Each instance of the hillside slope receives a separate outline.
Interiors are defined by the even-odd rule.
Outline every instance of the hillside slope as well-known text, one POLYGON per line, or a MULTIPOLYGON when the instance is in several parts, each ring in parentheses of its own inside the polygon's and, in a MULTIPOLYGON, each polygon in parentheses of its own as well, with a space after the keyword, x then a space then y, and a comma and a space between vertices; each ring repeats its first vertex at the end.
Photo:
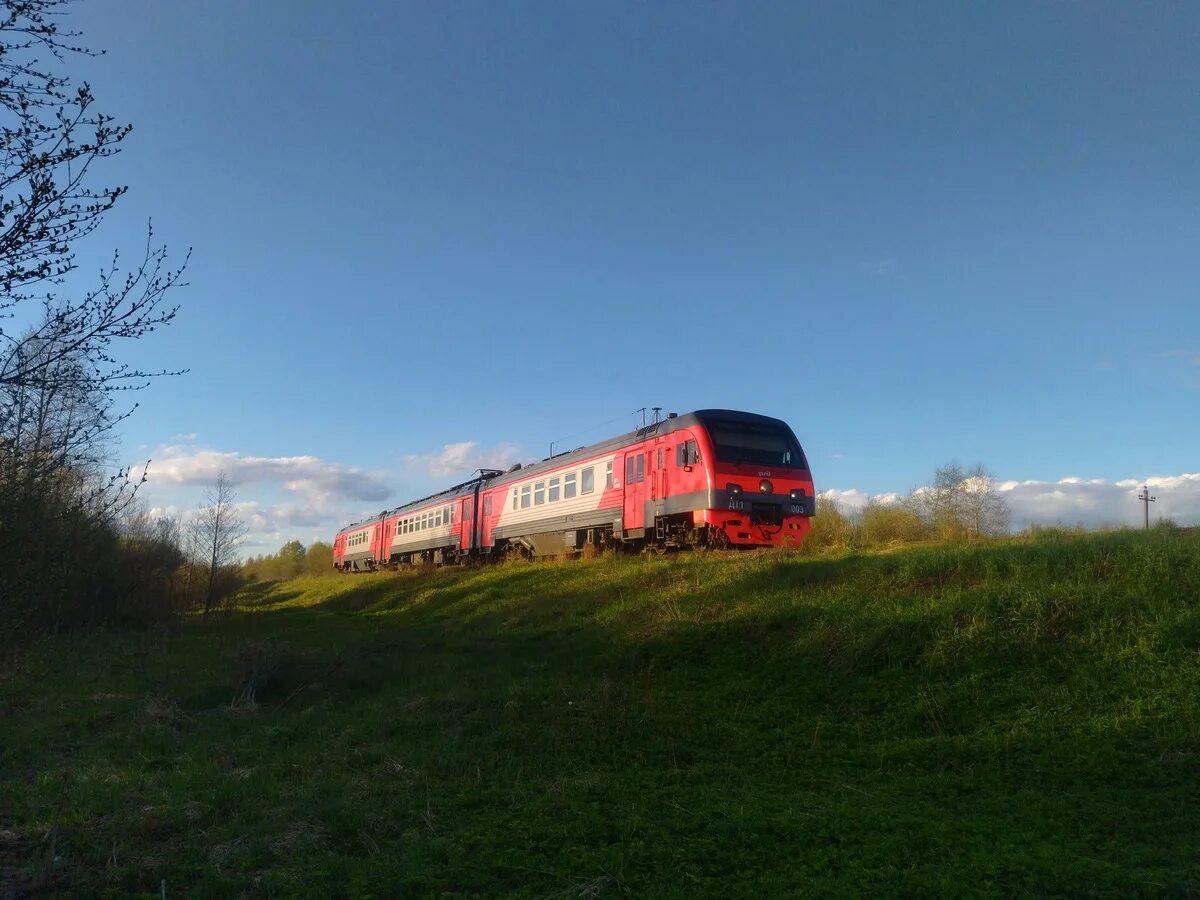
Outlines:
POLYGON ((169 896, 731 896, 840 895, 983 896, 1190 896, 1200 888, 1200 536, 1164 531, 971 547, 936 547, 836 559, 718 554, 309 580, 254 587, 238 613, 190 622, 167 642, 122 634, 50 639, 0 684, 0 882, 12 892, 47 887, 78 896, 157 896, 164 878, 169 896))

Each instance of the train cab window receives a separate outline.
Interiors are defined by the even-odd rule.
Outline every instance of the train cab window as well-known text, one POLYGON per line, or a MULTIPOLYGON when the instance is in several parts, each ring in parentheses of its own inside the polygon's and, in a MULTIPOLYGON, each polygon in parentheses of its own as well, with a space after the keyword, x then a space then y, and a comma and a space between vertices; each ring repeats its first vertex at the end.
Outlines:
POLYGON ((576 497, 577 477, 576 472, 566 473, 563 477, 563 499, 570 499, 576 497))
POLYGON ((543 505, 545 501, 545 481, 540 481, 535 483, 534 488, 534 505, 543 505))
POLYGON ((531 496, 532 486, 527 484, 521 487, 521 500, 520 505, 522 509, 528 508, 531 504, 531 496))
MULTIPOLYGON (((636 458, 636 481, 640 482, 644 481, 646 459, 642 454, 638 454, 636 458)), ((649 456, 648 452, 645 456, 649 456)))
POLYGON ((635 479, 635 461, 633 456, 627 456, 626 459, 625 484, 632 484, 635 479))
POLYGON ((580 489, 582 494, 590 494, 594 489, 594 467, 588 467, 581 471, 580 489))
POLYGON ((605 484, 606 488, 611 488, 614 486, 613 461, 609 460, 606 464, 606 482, 605 484))
POLYGON ((559 500, 560 492, 560 477, 552 477, 548 480, 547 501, 552 503, 559 500))
POLYGON ((676 462, 679 467, 698 464, 700 460, 697 441, 692 439, 678 446, 677 451, 677 457, 676 462))

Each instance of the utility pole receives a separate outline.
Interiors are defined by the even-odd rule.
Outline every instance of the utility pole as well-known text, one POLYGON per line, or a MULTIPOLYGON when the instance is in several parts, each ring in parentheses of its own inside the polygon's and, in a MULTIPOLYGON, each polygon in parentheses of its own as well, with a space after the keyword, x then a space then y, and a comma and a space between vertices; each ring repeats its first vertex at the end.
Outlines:
POLYGON ((1144 513, 1145 529, 1148 530, 1149 526, 1149 503, 1156 502, 1157 498, 1149 495, 1148 486, 1144 485, 1141 494, 1136 498, 1144 504, 1144 513))

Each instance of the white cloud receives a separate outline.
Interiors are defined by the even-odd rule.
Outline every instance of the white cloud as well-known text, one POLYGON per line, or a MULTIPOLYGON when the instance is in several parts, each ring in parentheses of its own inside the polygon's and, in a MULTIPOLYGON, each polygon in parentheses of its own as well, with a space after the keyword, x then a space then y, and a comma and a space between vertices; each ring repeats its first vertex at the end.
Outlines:
POLYGON ((818 500, 829 501, 835 501, 842 512, 856 511, 864 507, 869 500, 886 505, 894 503, 901 499, 901 495, 895 492, 888 492, 876 494, 871 494, 853 489, 829 489, 818 492, 818 500))
POLYGON ((266 457, 173 444, 160 447, 153 455, 147 484, 138 495, 151 507, 149 514, 187 520, 204 501, 204 493, 223 471, 235 489, 237 510, 248 530, 241 552, 248 555, 274 551, 291 539, 299 539, 307 544, 317 540, 330 541, 339 527, 377 512, 385 507, 394 492, 386 473, 366 471, 309 455, 266 457))
POLYGON ((880 258, 876 259, 863 260, 859 264, 859 270, 866 274, 878 278, 886 278, 895 275, 897 271, 897 261, 893 258, 880 258))
POLYGON ((1032 524, 1079 523, 1089 526, 1108 524, 1136 524, 1143 520, 1143 505, 1135 498, 1145 484, 1157 499, 1151 508, 1151 519, 1167 518, 1182 524, 1200 523, 1200 473, 1187 473, 1178 475, 1123 479, 1115 482, 1100 479, 1064 478, 1054 482, 1033 481, 1005 482, 1000 485, 1013 513, 1013 524, 1019 526, 1032 524))
POLYGON ((475 470, 481 468, 491 468, 506 469, 517 460, 521 454, 516 446, 509 444, 499 444, 491 448, 483 448, 475 441, 465 441, 444 445, 440 452, 429 454, 410 454, 405 457, 405 464, 410 468, 436 477, 455 476, 467 477, 475 470))
POLYGON ((1200 350, 1193 348, 1177 348, 1165 352, 1163 355, 1168 358, 1178 358, 1183 360, 1186 365, 1196 367, 1200 367, 1200 350))
POLYGON ((381 475, 323 460, 314 456, 268 457, 246 456, 234 451, 215 451, 176 446, 167 446, 160 449, 156 459, 151 462, 149 480, 151 484, 205 487, 212 485, 222 471, 233 485, 272 483, 289 492, 311 500, 335 496, 367 501, 384 501, 390 496, 391 490, 381 475))
MULTIPOLYGON (((1151 520, 1170 519, 1179 524, 1200 524, 1200 473, 1185 473, 1179 475, 1130 478, 1114 481, 1067 476, 1055 481, 1001 481, 996 485, 1008 503, 1012 514, 1011 523, 1015 529, 1031 525, 1080 524, 1089 527, 1108 525, 1137 525, 1143 521, 1144 507, 1136 498, 1144 484, 1157 500, 1151 505, 1151 520)), ((859 490, 852 489, 830 489, 820 492, 819 497, 836 500, 844 511, 861 509, 869 495, 859 490)), ((881 503, 895 502, 901 495, 892 493, 873 496, 881 503)))

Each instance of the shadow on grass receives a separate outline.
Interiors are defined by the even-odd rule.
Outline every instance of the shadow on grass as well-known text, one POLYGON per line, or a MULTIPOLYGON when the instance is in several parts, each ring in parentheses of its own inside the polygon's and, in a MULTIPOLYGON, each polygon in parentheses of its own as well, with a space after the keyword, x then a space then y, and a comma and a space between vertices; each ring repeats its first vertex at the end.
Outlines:
POLYGON ((554 564, 538 563, 346 579, 333 596, 306 608, 279 605, 296 592, 282 583, 258 592, 263 609, 245 611, 224 626, 244 637, 269 633, 319 646, 322 659, 341 653, 337 677, 311 678, 339 696, 375 693, 407 675, 397 659, 419 659, 429 668, 474 679, 530 677, 551 667, 570 677, 600 670, 630 680, 649 667, 680 674, 723 695, 722 679, 794 694, 796 684, 820 687, 823 697, 804 695, 804 702, 836 703, 870 695, 873 684, 889 678, 905 693, 888 701, 898 708, 928 710, 943 702, 950 708, 926 713, 941 732, 955 733, 1018 718, 1029 701, 1021 683, 1059 684, 1070 678, 1091 680, 1095 698, 1108 701, 1139 692, 1144 673, 1094 649, 1098 630, 1136 621, 1182 646, 1194 643, 1195 625, 1154 621, 1154 605, 1165 591, 1200 591, 1195 538, 1118 534, 1071 541, 928 547, 906 553, 819 559, 773 554, 712 554, 678 558, 630 558, 554 564), (964 699, 983 685, 992 693, 985 709, 964 699))

